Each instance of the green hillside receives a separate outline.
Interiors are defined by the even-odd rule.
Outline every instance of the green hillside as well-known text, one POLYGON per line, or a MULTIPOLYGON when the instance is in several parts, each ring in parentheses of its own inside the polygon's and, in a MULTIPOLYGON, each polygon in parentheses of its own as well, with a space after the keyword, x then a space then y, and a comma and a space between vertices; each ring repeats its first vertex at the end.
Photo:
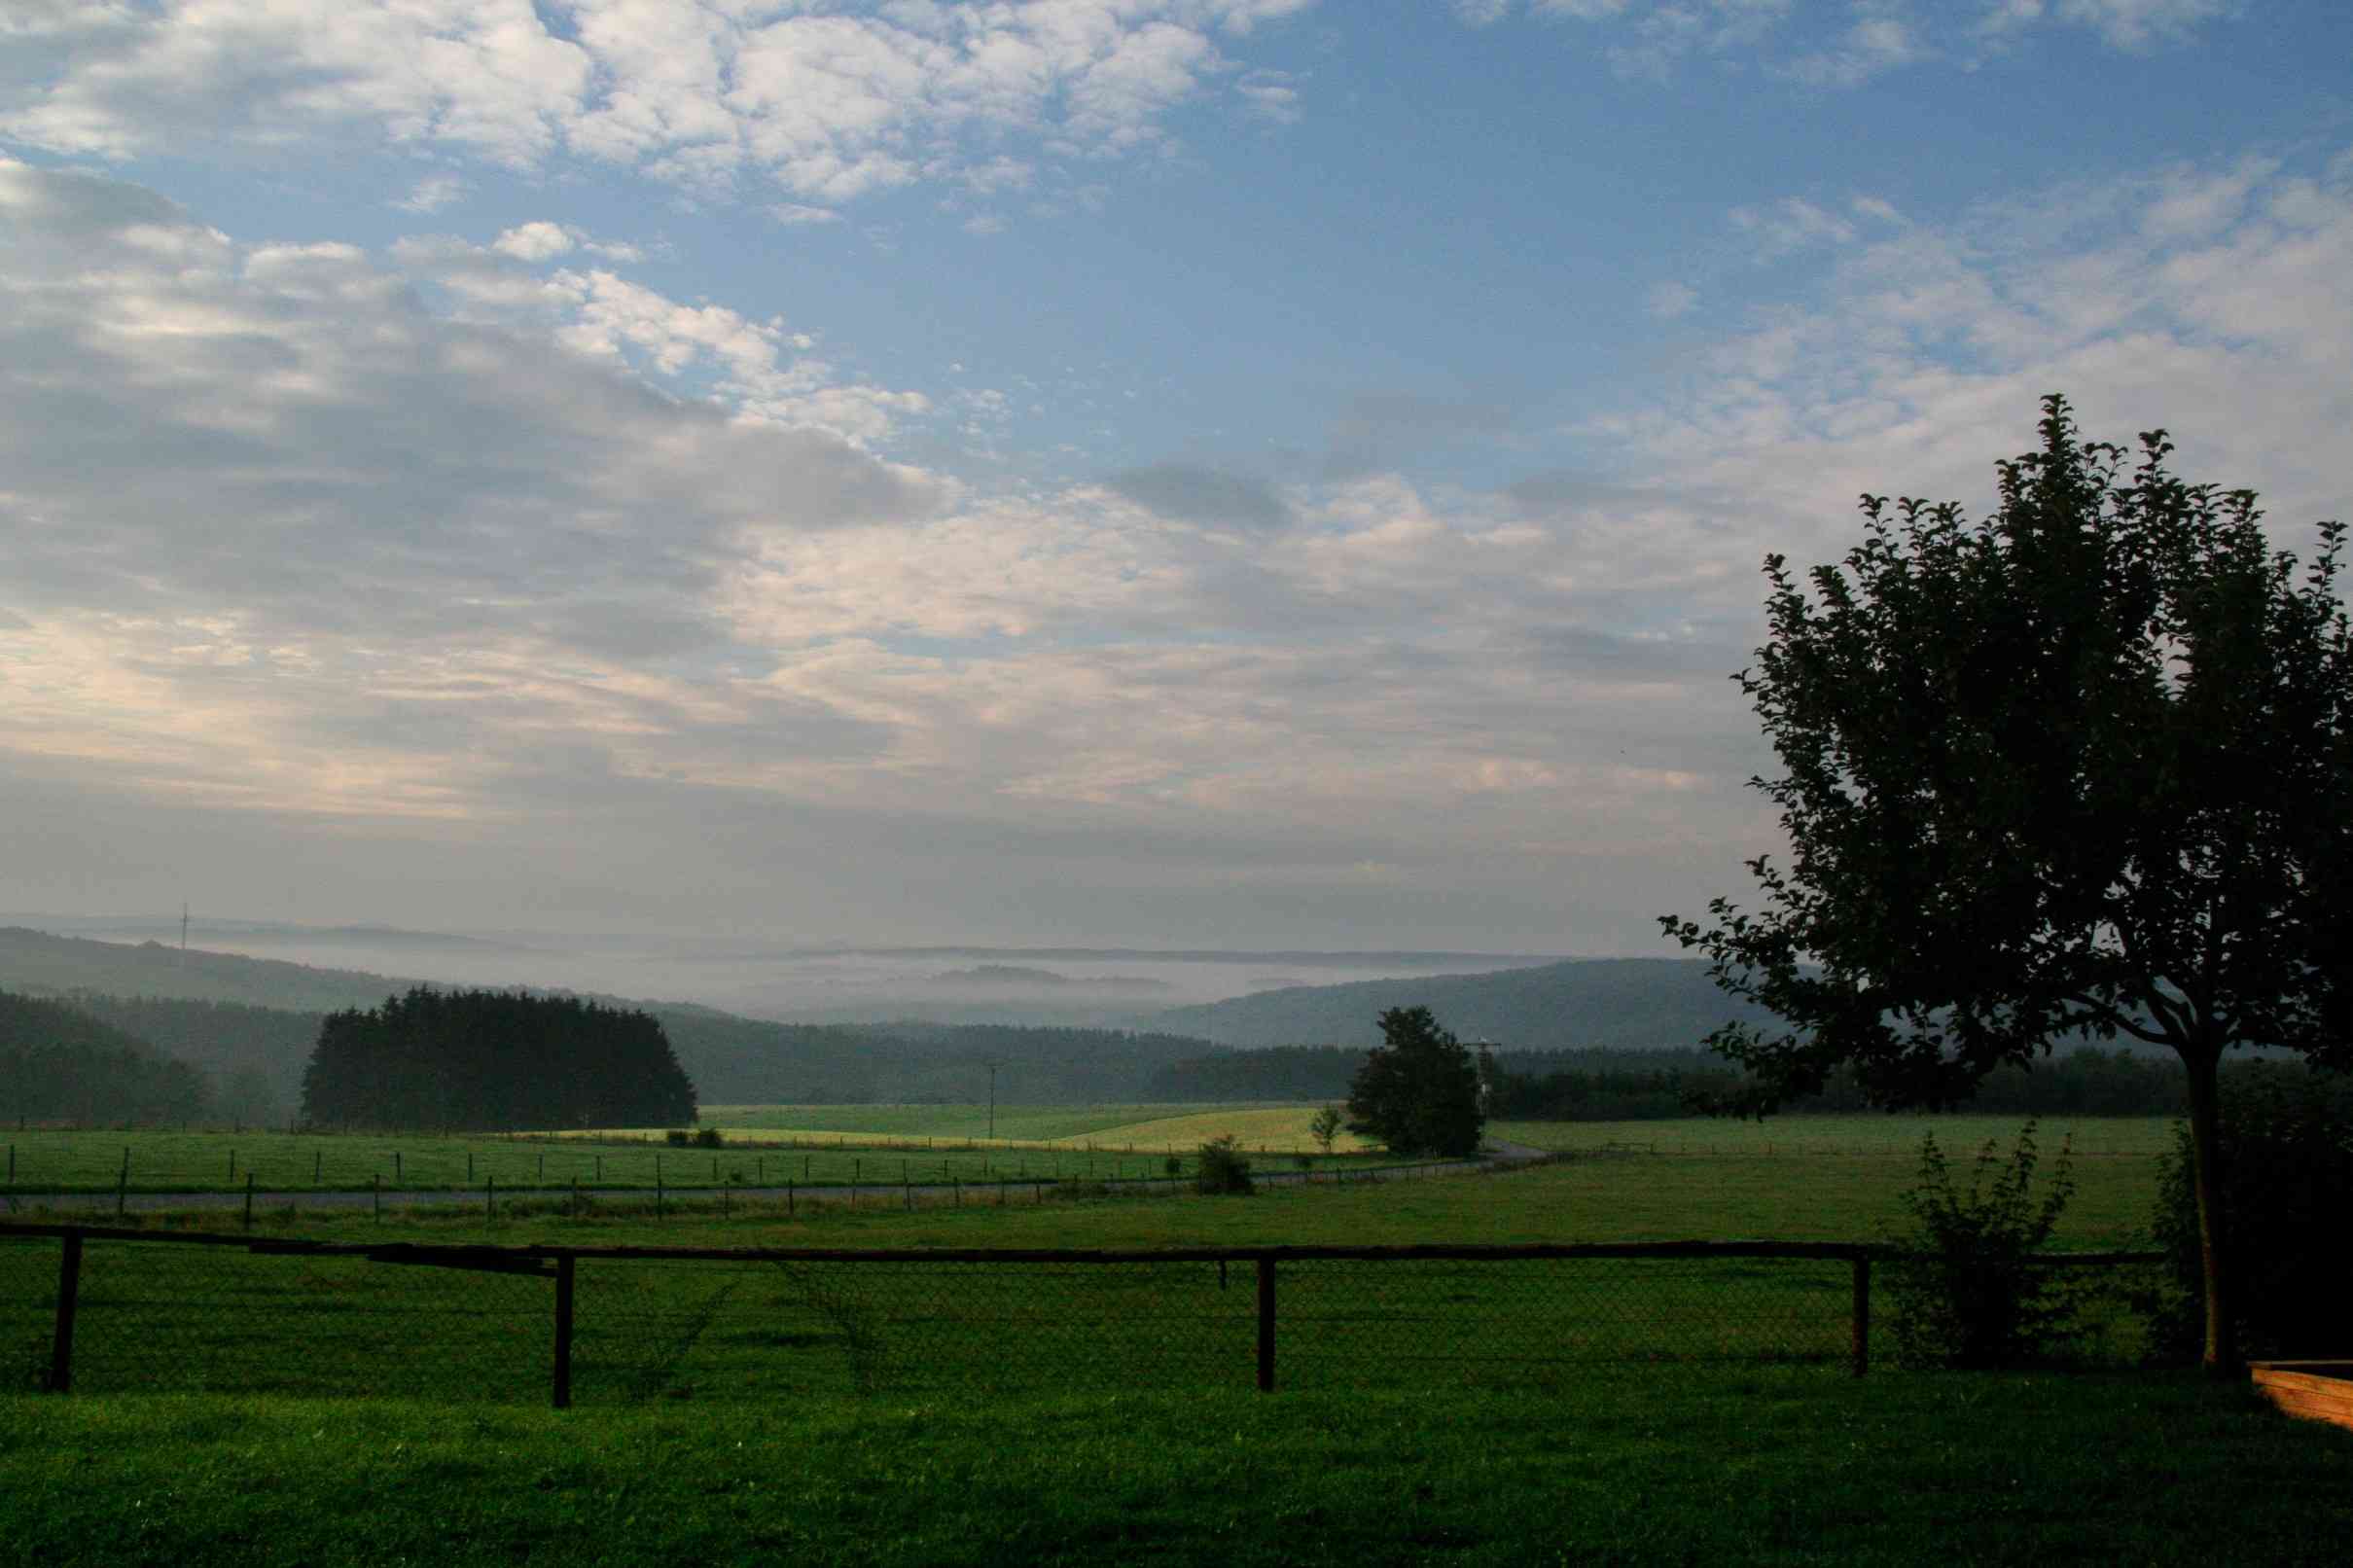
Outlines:
POLYGON ((165 997, 313 1013, 374 1006, 417 980, 165 945, 152 941, 134 944, 53 935, 21 927, 0 928, 0 987, 46 994, 85 991, 123 997, 165 997))
MULTIPOLYGON (((985 1059, 999 1061, 999 1087, 1006 1095, 1041 1103, 1137 1100, 1160 1068, 1218 1049, 1204 1039, 1115 1029, 911 1022, 855 1025, 792 1024, 751 1019, 702 1006, 597 996, 599 1001, 649 1012, 660 1021, 699 1098, 710 1103, 971 1101, 986 1087, 985 1059)), ((376 1007, 414 980, 149 944, 109 943, 0 928, 0 987, 53 999, 158 1047, 232 1085, 242 1075, 286 1114, 300 1104, 303 1074, 326 1012, 376 1007)))
POLYGON ((1728 997, 1709 980, 1703 961, 1681 959, 1574 959, 1558 963, 1481 974, 1373 980, 1270 991, 1216 1003, 1167 1010, 1152 1016, 1153 1027, 1242 1048, 1304 1045, 1373 1046, 1380 1042, 1375 1018, 1386 1009, 1427 1005, 1444 1025, 1466 1041, 1488 1040, 1505 1050, 1649 1050, 1693 1048, 1713 1028, 1735 1017, 1762 1021, 1766 1016, 1728 997))

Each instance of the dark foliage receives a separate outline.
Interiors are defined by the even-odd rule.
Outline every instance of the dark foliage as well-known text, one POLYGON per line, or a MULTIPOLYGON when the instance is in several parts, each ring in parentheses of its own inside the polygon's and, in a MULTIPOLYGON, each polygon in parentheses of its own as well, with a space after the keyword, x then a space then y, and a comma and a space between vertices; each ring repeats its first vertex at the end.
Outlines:
POLYGON ((2070 1155, 2064 1146, 2039 1199, 2033 1191, 2038 1156, 2031 1123, 2021 1130, 2007 1160, 1989 1140, 1976 1158, 1966 1191, 1957 1185, 1933 1133, 1924 1136, 1918 1184, 1901 1197, 1912 1227, 1899 1241, 1908 1255, 1892 1268, 1890 1329, 1903 1366, 1990 1370, 2054 1362, 2081 1338, 2080 1310, 2072 1275, 2026 1263, 2048 1242, 2074 1191, 2070 1155))
POLYGON ((149 1043, 60 1003, 0 992, 0 1116, 73 1123, 160 1123, 197 1120, 206 1114, 210 1097, 206 1076, 193 1065, 165 1055, 149 1043))
POLYGON ((1197 1153, 1194 1187, 1197 1193, 1208 1195, 1248 1195, 1255 1191, 1250 1160, 1239 1152, 1235 1139, 1230 1134, 1201 1143, 1197 1153))
MULTIPOLYGON (((2353 1225, 2353 1079, 2281 1064, 2251 1064, 2224 1079, 2220 1130, 2227 1264, 2237 1281, 2235 1324, 2243 1352, 2258 1356, 2332 1356, 2344 1354, 2353 1337, 2353 1251, 2346 1245, 2353 1225)), ((2154 1232, 2169 1258, 2173 1287, 2160 1314, 2160 1337, 2168 1354, 2194 1359, 2201 1330, 2199 1236, 2189 1130, 2183 1125, 2162 1170, 2154 1232)))
POLYGON ((231 1084, 260 1079, 271 1099, 289 1106, 299 1101, 303 1068, 318 1037, 323 1015, 237 1003, 74 991, 60 1000, 207 1072, 225 1099, 231 1084))
MULTIPOLYGON (((1667 934, 1706 954, 1719 983, 1779 1023, 1728 1022, 1709 1042, 1755 1074, 1754 1109, 1819 1091, 1844 1067, 1873 1104, 1952 1105, 2001 1064, 2033 1061, 2062 1036, 2130 1036, 2173 1050, 2184 1063, 2202 1199, 2213 1207, 2216 1074, 2225 1051, 2249 1044, 2286 1047, 2324 1061, 2353 1059, 2353 626, 2335 587, 2345 530, 2323 523, 2321 554, 2308 568, 2270 547, 2251 492, 2189 485, 2167 472, 2164 432, 2147 433, 2133 473, 2121 446, 2081 441, 2064 399, 2047 400, 2041 449, 1998 466, 2000 508, 1975 524, 1954 505, 1864 496, 1865 540, 1843 559, 1799 578, 1780 555, 1766 558, 1768 641, 1736 679, 1754 703, 1785 772, 1755 783, 1779 806, 1791 861, 1751 861, 1765 903, 1757 913, 1714 900, 1710 926, 1667 916, 1667 934)), ((2208 1253, 2209 1363, 2222 1371, 2233 1361, 2221 1254, 2208 1253)))
POLYGON ((676 1060, 660 1024, 650 1016, 582 1001, 485 991, 440 991, 419 987, 367 1012, 345 1011, 326 1016, 303 1084, 303 1116, 314 1125, 475 1128, 562 1128, 694 1121, 695 1087, 676 1060))
POLYGON ((1378 1019, 1385 1044, 1369 1053, 1351 1085, 1347 1100, 1350 1131, 1377 1141, 1399 1156, 1465 1157, 1478 1151, 1486 1117, 1481 1101, 1479 1068, 1471 1052, 1423 1007, 1388 1010, 1378 1019))

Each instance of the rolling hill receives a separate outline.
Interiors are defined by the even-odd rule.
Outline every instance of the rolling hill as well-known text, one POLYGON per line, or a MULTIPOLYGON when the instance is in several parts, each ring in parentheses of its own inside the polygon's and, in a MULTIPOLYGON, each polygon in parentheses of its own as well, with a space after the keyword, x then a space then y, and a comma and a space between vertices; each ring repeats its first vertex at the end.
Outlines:
POLYGON ((1770 1016, 1727 997, 1709 980, 1699 959, 1583 959, 1480 974, 1371 980, 1268 991, 1210 1004, 1166 1010, 1150 1016, 1151 1027, 1236 1048, 1312 1045, 1368 1047, 1378 1044, 1377 1015, 1390 1008, 1428 1006, 1443 1024, 1466 1042, 1492 1041, 1499 1050, 1648 1050, 1693 1048, 1712 1029, 1733 1018, 1762 1021, 1770 1016))

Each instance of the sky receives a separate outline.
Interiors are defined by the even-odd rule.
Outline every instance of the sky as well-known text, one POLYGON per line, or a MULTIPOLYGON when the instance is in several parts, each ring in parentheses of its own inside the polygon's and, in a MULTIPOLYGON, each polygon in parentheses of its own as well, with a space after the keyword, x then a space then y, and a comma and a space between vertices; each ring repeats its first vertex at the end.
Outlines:
POLYGON ((739 941, 1664 952, 1655 917, 1742 891, 1776 824, 1748 780, 1773 764, 1732 681, 1762 637, 1763 556, 1832 561, 1856 541, 1861 491, 1989 503, 1996 460, 2033 447, 2040 396, 2065 392, 2091 437, 2168 428, 2188 478, 2260 489, 2282 547, 2353 511, 2353 9, 2334 0, 1480 0, 1371 7, 1300 0, 1041 0, 972 5, 632 0, 9 0, 0 36, 0 909, 498 930, 647 931, 739 941))

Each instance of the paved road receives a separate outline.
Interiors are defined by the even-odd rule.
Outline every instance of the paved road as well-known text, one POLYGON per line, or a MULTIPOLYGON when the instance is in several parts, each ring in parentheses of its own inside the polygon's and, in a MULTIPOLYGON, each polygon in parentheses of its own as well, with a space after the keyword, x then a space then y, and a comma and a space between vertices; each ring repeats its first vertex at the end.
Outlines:
MULTIPOLYGON (((702 1205, 716 1202, 723 1192, 739 1198, 861 1207, 935 1205, 945 1201, 970 1207, 1041 1201, 1058 1186, 1053 1181, 998 1182, 672 1188, 666 1191, 672 1201, 702 1205)), ((337 1210, 421 1207, 480 1207, 490 1201, 542 1203, 567 1195, 565 1188, 508 1188, 492 1194, 473 1189, 384 1190, 380 1191, 254 1190, 250 1200, 257 1211, 279 1212, 289 1208, 337 1210)), ((1255 1170, 1253 1178, 1266 1185, 1414 1180, 1472 1174, 1500 1165, 1517 1165, 1547 1158, 1547 1151, 1490 1140, 1483 1159, 1373 1167, 1335 1175, 1333 1171, 1255 1170)), ((239 1211, 248 1201, 244 1192, 123 1194, 121 1212, 239 1211)), ((21 1191, 9 1194, 4 1211, 23 1217, 37 1210, 108 1216, 119 1211, 116 1193, 52 1194, 21 1191)), ((1099 1185, 1115 1191, 1183 1193, 1192 1178, 1105 1179, 1099 1185)), ((583 1189, 584 1195, 604 1201, 644 1201, 655 1196, 652 1188, 583 1189)))

